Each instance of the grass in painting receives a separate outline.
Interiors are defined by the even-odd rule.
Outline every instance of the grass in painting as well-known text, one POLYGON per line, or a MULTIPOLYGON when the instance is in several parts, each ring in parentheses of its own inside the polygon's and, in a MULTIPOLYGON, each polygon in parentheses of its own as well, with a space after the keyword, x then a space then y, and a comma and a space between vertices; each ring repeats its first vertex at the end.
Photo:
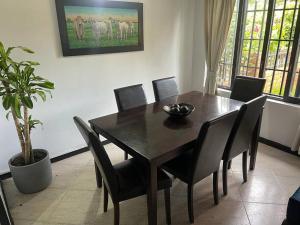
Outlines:
POLYGON ((138 10, 136 9, 109 8, 77 6, 65 6, 65 10, 68 40, 70 49, 87 48, 109 47, 124 46, 138 46, 139 42, 139 37, 138 26, 139 22, 138 17, 138 10))
POLYGON ((108 37, 102 37, 98 39, 94 37, 91 24, 85 24, 84 29, 85 29, 84 36, 82 40, 78 40, 76 37, 76 32, 75 34, 73 23, 68 21, 67 26, 67 31, 68 35, 69 45, 71 49, 82 48, 91 48, 104 47, 125 46, 134 46, 138 45, 138 28, 136 23, 134 26, 134 32, 132 36, 127 35, 129 37, 125 40, 121 40, 117 38, 117 29, 115 25, 113 25, 113 39, 109 39, 108 37))

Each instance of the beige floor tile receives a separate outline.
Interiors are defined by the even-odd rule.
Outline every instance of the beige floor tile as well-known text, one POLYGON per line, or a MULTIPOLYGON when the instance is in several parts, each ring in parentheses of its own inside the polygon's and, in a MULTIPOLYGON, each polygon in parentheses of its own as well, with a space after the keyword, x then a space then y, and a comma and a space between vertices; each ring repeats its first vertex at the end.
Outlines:
POLYGON ((48 221, 56 223, 76 224, 84 224, 93 222, 100 205, 102 199, 101 190, 89 191, 70 190, 66 191, 61 199, 52 212, 48 221))
POLYGON ((20 204, 12 208, 11 211, 13 218, 20 219, 39 221, 47 222, 49 219, 51 214, 56 207, 59 202, 62 198, 64 194, 63 190, 49 188, 37 194, 26 195, 22 195, 22 196, 26 197, 22 199, 20 204), (26 198, 30 196, 32 198, 26 198))
POLYGON ((14 221, 15 225, 69 225, 67 224, 60 223, 56 223, 54 224, 55 223, 41 222, 37 221, 23 220, 18 220, 18 219, 14 221))
MULTIPOLYGON (((219 205, 215 206, 211 198, 205 199, 194 199, 194 210, 195 224, 224 224, 232 225, 230 224, 244 225, 248 225, 249 223, 244 207, 242 202, 236 201, 220 201, 219 205)), ((187 203, 186 198, 180 197, 172 198, 172 224, 189 224, 188 216, 187 203)))
POLYGON ((245 206, 251 225, 281 225, 285 217, 286 213, 286 205, 263 204, 258 203, 245 203, 245 206))
POLYGON ((294 194, 294 193, 300 186, 300 179, 297 177, 293 177, 285 176, 287 177, 279 176, 275 176, 275 177, 285 194, 286 194, 287 198, 294 194))
POLYGON ((240 188, 243 201, 250 202, 264 203, 285 204, 287 203, 287 197, 280 186, 276 180, 277 179, 273 176, 251 176, 248 178, 248 182, 244 183, 240 188))

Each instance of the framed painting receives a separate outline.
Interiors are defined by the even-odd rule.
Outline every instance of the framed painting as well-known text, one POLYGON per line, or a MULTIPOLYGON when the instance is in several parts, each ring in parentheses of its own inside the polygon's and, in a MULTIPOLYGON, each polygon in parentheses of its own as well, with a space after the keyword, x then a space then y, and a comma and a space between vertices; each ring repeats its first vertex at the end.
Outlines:
POLYGON ((143 4, 141 3, 97 0, 56 0, 56 8, 59 28, 62 48, 64 56, 96 54, 137 51, 140 51, 144 50, 143 34, 143 4))
POLYGON ((14 225, 9 209, 7 203, 5 193, 3 189, 2 181, 0 179, 0 225, 14 225))

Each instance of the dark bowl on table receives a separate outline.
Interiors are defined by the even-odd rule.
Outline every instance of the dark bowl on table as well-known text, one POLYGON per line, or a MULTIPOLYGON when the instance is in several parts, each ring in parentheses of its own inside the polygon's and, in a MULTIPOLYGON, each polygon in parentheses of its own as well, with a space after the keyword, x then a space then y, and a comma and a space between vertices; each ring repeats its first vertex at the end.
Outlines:
POLYGON ((185 103, 181 103, 177 104, 170 104, 163 107, 163 110, 167 113, 168 113, 171 118, 183 118, 187 116, 192 113, 195 109, 195 107, 193 105, 185 103))

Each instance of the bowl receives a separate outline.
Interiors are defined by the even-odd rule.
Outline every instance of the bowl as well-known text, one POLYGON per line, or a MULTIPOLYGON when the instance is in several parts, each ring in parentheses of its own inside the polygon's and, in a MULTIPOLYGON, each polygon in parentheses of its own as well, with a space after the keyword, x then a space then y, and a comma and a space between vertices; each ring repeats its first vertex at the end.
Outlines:
POLYGON ((180 103, 178 104, 170 104, 163 107, 163 109, 170 117, 175 118, 183 118, 187 116, 192 113, 195 109, 195 107, 193 105, 185 103, 180 103))

